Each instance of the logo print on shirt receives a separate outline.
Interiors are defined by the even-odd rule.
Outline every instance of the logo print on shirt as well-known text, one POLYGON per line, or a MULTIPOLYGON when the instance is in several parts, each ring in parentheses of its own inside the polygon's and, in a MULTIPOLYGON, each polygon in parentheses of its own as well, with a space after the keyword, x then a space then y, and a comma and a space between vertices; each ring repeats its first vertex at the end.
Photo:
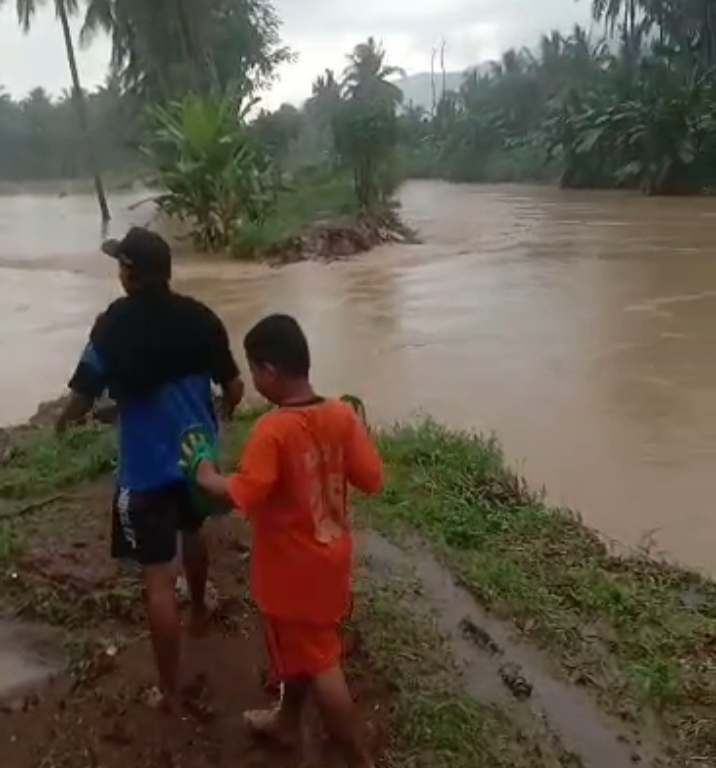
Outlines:
POLYGON ((342 470, 343 456, 341 451, 328 448, 318 448, 304 454, 304 464, 308 478, 310 503, 316 541, 326 544, 341 538, 348 532, 345 509, 345 482, 342 470))
POLYGON ((131 493, 129 489, 125 488, 121 488, 119 492, 116 506, 121 530, 127 543, 133 551, 137 549, 137 543, 134 529, 129 512, 131 497, 131 493))

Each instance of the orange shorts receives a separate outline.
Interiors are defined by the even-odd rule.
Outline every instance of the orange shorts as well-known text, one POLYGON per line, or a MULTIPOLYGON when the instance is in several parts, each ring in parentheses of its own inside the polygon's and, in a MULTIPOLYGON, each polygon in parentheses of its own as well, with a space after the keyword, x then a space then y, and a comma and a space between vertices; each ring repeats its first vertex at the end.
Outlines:
POLYGON ((280 619, 264 615, 264 620, 268 653, 272 675, 277 682, 300 678, 311 678, 329 670, 341 663, 343 651, 340 625, 325 626, 280 619))

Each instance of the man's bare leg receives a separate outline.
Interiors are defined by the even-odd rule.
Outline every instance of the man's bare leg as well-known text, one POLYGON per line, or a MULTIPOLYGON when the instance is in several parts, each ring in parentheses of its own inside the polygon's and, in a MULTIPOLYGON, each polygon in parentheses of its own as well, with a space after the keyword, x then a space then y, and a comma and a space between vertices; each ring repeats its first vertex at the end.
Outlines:
POLYGON ((182 533, 182 541, 181 548, 184 568, 191 604, 191 614, 189 630, 194 635, 201 635, 206 629, 211 619, 212 610, 206 601, 206 589, 208 573, 208 556, 204 539, 201 531, 182 533))
POLYGON ((285 682, 281 686, 281 697, 277 706, 268 710, 255 710, 244 713, 245 722, 254 734, 274 740, 287 746, 303 747, 303 717, 310 689, 310 680, 299 679, 285 682))
POLYGON ((336 743, 341 746, 348 768, 374 768, 374 762, 367 747, 363 725, 360 720, 357 709, 351 695, 341 666, 337 666, 318 676, 312 681, 312 688, 329 733, 336 743))
POLYGON ((179 685, 178 681, 181 646, 181 630, 180 617, 175 590, 177 574, 176 565, 168 564, 143 566, 143 578, 149 627, 159 680, 159 688, 163 698, 163 707, 171 711, 176 711, 179 707, 179 685))

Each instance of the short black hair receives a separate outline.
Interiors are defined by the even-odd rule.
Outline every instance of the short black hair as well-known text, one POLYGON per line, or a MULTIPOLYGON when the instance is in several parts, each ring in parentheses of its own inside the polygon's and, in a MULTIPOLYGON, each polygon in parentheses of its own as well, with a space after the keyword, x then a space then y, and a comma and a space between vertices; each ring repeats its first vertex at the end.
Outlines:
POLYGON ((272 314, 259 321, 244 337, 244 348, 248 360, 255 364, 269 364, 285 375, 297 377, 307 377, 310 369, 310 353, 306 336, 294 317, 284 314, 272 314))

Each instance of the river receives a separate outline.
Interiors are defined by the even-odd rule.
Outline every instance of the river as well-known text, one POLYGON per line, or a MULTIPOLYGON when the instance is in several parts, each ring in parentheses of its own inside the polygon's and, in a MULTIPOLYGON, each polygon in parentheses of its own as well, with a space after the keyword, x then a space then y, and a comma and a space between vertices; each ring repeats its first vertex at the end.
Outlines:
MULTIPOLYGON (((539 187, 476 187, 416 182, 403 189, 404 214, 425 240, 419 246, 388 246, 348 262, 297 265, 277 270, 179 253, 176 270, 178 287, 207 301, 224 317, 238 352, 243 332, 262 314, 279 309, 297 314, 311 338, 316 382, 326 393, 357 392, 367 400, 372 417, 388 422, 422 410, 452 425, 497 431, 512 462, 535 484, 545 484, 552 500, 579 509, 588 523, 617 540, 633 545, 649 539, 671 558, 716 573, 716 522, 711 495, 716 459, 716 199, 654 199, 631 194, 563 191, 539 187)), ((111 261, 99 255, 97 213, 91 197, 0 197, 0 351, 5 368, 0 384, 0 423, 22 420, 61 389, 84 342, 90 321, 118 291, 111 261)), ((127 210, 137 195, 115 197, 113 230, 119 235, 129 222, 146 223, 151 215, 146 206, 127 210)))

